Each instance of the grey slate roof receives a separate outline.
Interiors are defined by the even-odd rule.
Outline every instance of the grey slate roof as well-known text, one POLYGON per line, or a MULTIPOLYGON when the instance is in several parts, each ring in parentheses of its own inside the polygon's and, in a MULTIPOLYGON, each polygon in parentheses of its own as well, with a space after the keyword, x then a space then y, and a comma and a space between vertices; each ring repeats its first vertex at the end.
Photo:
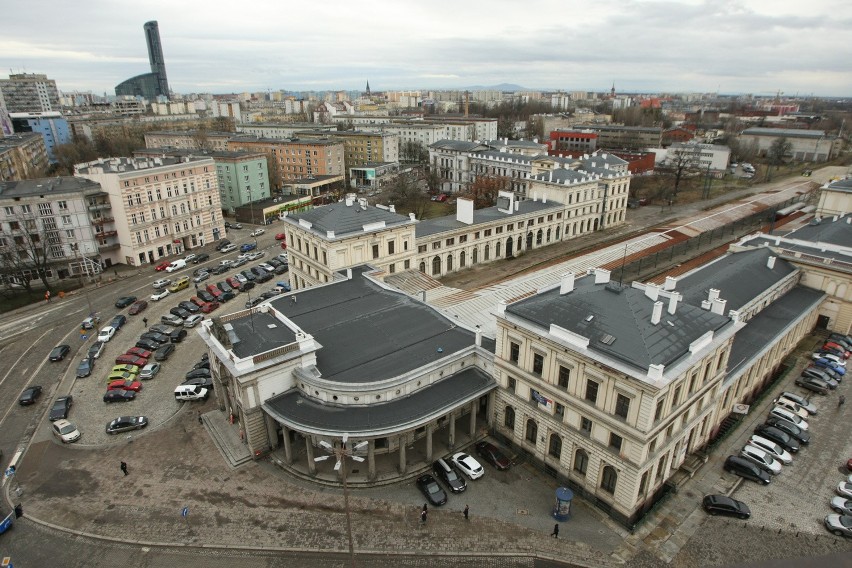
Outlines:
POLYGON ((263 405, 265 411, 281 422, 302 431, 313 431, 336 435, 347 433, 354 435, 396 430, 413 427, 437 413, 448 411, 490 391, 498 386, 491 377, 475 367, 470 367, 426 388, 419 390, 408 396, 380 404, 341 407, 323 404, 302 395, 296 388, 269 399, 263 405))
POLYGON ((560 203, 552 201, 545 203, 541 201, 525 200, 519 203, 519 210, 510 214, 499 211, 496 206, 475 210, 473 216, 473 225, 468 225, 457 220, 455 214, 436 218, 421 220, 415 227, 415 234, 416 238, 426 237, 432 235, 461 228, 490 223, 500 219, 510 222, 519 215, 537 212, 544 212, 549 210, 556 211, 561 211, 565 207, 560 203))
MULTIPOLYGON (((587 171, 578 171, 561 168, 557 168, 537 175, 530 176, 530 179, 539 181, 566 184, 575 182, 590 181, 599 177, 587 171)), ((613 170, 609 173, 615 173, 613 170)))
MULTIPOLYGON (((852 224, 847 223, 847 219, 852 218, 852 215, 846 215, 836 221, 829 217, 823 218, 819 224, 809 224, 783 234, 786 238, 810 242, 818 249, 818 243, 825 243, 843 247, 852 248, 852 224)), ((775 242, 770 236, 767 240, 775 242)))
POLYGON ((232 342, 232 348, 237 357, 244 358, 271 350, 295 342, 295 336, 294 332, 269 313, 256 312, 250 316, 232 320, 228 322, 233 327, 232 342), (234 336, 238 341, 234 342, 234 336))
POLYGON ((25 180, 0 182, 0 198, 10 198, 32 196, 43 196, 47 197, 73 193, 81 193, 85 190, 89 190, 86 195, 91 194, 91 190, 101 190, 100 184, 89 179, 70 176, 59 176, 51 178, 42 178, 25 180))
POLYGON ((484 142, 488 146, 496 149, 504 147, 511 148, 520 148, 539 149, 547 144, 541 142, 535 142, 531 140, 509 140, 497 139, 484 142))
POLYGON ((812 245, 782 241, 778 246, 775 238, 764 236, 760 236, 743 243, 744 245, 757 247, 768 246, 776 246, 783 248, 785 252, 799 253, 824 259, 829 259, 847 264, 852 263, 852 255, 834 250, 827 250, 817 245, 812 245))
POLYGON ((782 129, 778 128, 752 127, 743 131, 742 134, 746 135, 761 136, 804 138, 816 139, 825 137, 825 132, 821 130, 782 129))
POLYGON ((506 312, 548 329, 554 324, 589 339, 589 347, 591 351, 605 354, 640 370, 646 370, 652 364, 670 365, 688 353, 690 344, 710 330, 716 331, 730 324, 731 319, 681 302, 674 315, 668 313, 665 299, 662 320, 658 325, 650 324, 654 301, 645 296, 644 291, 630 287, 619 287, 617 283, 595 285, 593 275, 576 279, 574 291, 561 296, 557 287, 507 306, 506 312), (608 334, 616 339, 609 345, 601 342, 608 334))
POLYGON ((847 178, 833 182, 828 185, 828 190, 838 191, 842 191, 846 192, 848 191, 852 191, 852 178, 847 178))
POLYGON ((340 202, 329 205, 314 208, 306 212, 291 214, 286 218, 298 224, 299 220, 304 219, 312 224, 312 229, 325 239, 326 231, 334 231, 336 237, 344 236, 348 234, 364 232, 362 226, 383 221, 389 226, 398 225, 411 222, 409 217, 372 206, 363 209, 356 200, 351 206, 347 206, 345 202, 340 202))
POLYGON ((719 290, 721 299, 726 300, 726 310, 737 310, 777 282, 796 270, 796 266, 778 257, 772 270, 767 267, 767 259, 771 256, 778 256, 773 251, 764 248, 727 254, 678 280, 675 291, 683 295, 684 302, 700 308, 702 300, 707 300, 710 288, 719 290))
POLYGON ((486 146, 479 143, 466 141, 442 139, 428 146, 433 149, 439 149, 450 150, 460 152, 472 152, 486 149, 486 146))
POLYGON ((477 151, 471 154, 471 158, 489 158, 497 160, 501 160, 508 162, 520 163, 526 165, 530 165, 534 157, 518 153, 502 152, 495 150, 485 150, 483 151, 477 151))
POLYGON ((774 342, 775 337, 786 332, 785 328, 804 314, 809 312, 817 306, 825 295, 822 291, 808 288, 801 286, 797 286, 749 320, 746 326, 738 331, 733 342, 727 371, 730 376, 740 369, 743 365, 752 363, 754 356, 774 342))
POLYGON ((312 336, 323 346, 317 353, 317 366, 324 379, 346 383, 374 382, 392 378, 442 359, 450 354, 475 344, 475 333, 459 327, 433 309, 406 295, 383 288, 361 275, 371 269, 364 266, 352 269, 352 279, 310 289, 271 301, 274 307, 312 336))

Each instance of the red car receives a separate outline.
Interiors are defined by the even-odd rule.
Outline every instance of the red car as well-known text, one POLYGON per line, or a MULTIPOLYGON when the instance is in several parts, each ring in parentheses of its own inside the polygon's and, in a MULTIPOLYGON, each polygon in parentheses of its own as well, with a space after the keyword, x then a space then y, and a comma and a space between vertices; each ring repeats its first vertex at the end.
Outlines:
POLYGON ((242 284, 237 278, 233 277, 227 277, 226 281, 232 288, 238 292, 241 290, 242 284))
POLYGON ((284 233, 280 233, 275 235, 275 240, 277 240, 281 241, 286 240, 286 236, 284 233))
POLYGON ((207 291, 211 294, 217 299, 222 295, 222 291, 214 284, 211 284, 206 287, 207 291))
POLYGON ((144 300, 138 300, 132 304, 129 310, 129 315, 136 315, 140 313, 146 309, 148 305, 148 302, 144 300))
POLYGON ((143 385, 140 381, 130 381, 116 380, 109 383, 107 389, 110 390, 128 390, 138 392, 142 389, 143 385))
POLYGON ((158 271, 163 271, 170 266, 171 262, 166 261, 161 263, 156 266, 155 265, 155 270, 158 271))
POLYGON ((199 307, 203 307, 206 303, 205 301, 201 299, 196 296, 190 297, 190 301, 194 304, 199 307))
POLYGON ((220 306, 219 302, 213 301, 215 302, 210 302, 201 307, 201 312, 205 313, 206 314, 211 312, 218 308, 220 306))
POLYGON ((850 352, 840 345, 836 343, 828 341, 823 346, 827 348, 835 349, 844 353, 844 357, 848 359, 850 355, 850 352))
POLYGON ((851 471, 852 471, 852 458, 850 458, 847 462, 847 469, 851 471))
POLYGON ((126 364, 135 365, 141 367, 145 366, 149 359, 127 354, 123 354, 115 359, 115 364, 119 365, 122 364, 126 364))
POLYGON ((281 248, 283 249, 287 249, 287 245, 286 242, 281 242, 281 248))
POLYGON ((151 358, 152 352, 139 347, 133 347, 128 349, 126 353, 130 355, 146 359, 151 358))

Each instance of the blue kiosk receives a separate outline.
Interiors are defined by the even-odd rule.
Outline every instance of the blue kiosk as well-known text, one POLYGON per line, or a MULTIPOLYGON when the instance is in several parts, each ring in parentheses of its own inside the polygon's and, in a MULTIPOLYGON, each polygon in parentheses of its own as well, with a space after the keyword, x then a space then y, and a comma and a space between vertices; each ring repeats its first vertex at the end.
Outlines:
POLYGON ((571 516, 571 508, 573 497, 573 491, 566 487, 561 487, 556 490, 556 503, 552 513, 554 518, 560 522, 569 520, 571 516))

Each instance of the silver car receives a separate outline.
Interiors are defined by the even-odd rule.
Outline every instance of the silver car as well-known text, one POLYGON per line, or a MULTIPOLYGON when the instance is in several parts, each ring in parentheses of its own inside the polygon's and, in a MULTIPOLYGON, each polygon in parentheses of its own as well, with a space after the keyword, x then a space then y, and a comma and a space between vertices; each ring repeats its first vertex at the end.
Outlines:
POLYGON ((852 500, 842 497, 836 496, 838 497, 833 497, 830 503, 831 508, 839 514, 842 515, 852 515, 852 500))
POLYGON ((825 517, 824 524, 827 530, 837 536, 841 536, 852 537, 852 516, 835 514, 830 514, 825 517))
POLYGON ((818 415, 818 408, 806 398, 800 395, 790 392, 785 391, 779 395, 779 399, 781 398, 789 400, 795 403, 806 410, 811 415, 818 415))
POLYGON ((161 367, 160 363, 150 363, 145 365, 141 370, 138 377, 141 380, 149 380, 154 378, 159 372, 161 367))

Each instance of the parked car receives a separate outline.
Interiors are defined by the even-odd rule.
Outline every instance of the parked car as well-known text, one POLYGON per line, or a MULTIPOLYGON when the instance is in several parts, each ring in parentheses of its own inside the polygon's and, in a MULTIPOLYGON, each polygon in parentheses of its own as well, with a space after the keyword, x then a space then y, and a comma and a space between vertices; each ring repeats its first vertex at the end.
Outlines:
POLYGON ((111 402, 128 402, 134 400, 136 395, 136 391, 122 390, 108 390, 103 397, 103 401, 108 403, 111 402))
POLYGON ((847 498, 852 498, 852 482, 844 481, 839 483, 836 489, 837 493, 841 496, 847 498))
POLYGON ((702 503, 704 510, 711 515, 722 515, 733 516, 742 519, 748 519, 751 513, 749 507, 741 501, 736 500, 724 495, 712 494, 704 497, 702 503))
POLYGON ((178 343, 182 341, 187 335, 187 330, 180 328, 175 330, 169 334, 170 341, 173 343, 178 343))
POLYGON ((253 250, 257 248, 256 244, 252 243, 246 243, 240 246, 240 251, 243 252, 247 252, 253 250))
POLYGON ((263 251, 254 251, 250 253, 249 253, 247 257, 247 260, 252 261, 256 260, 265 256, 265 252, 263 251))
POLYGON ((171 265, 171 261, 163 261, 155 266, 155 270, 159 272, 164 271, 171 265))
POLYGON ((147 364, 147 358, 139 357, 134 355, 126 354, 122 354, 115 359, 115 363, 118 364, 127 363, 139 366, 143 366, 147 364))
POLYGON ((220 305, 218 301, 207 302, 203 307, 202 305, 201 311, 206 314, 208 314, 217 309, 220 305))
POLYGON ((275 235, 275 240, 281 241, 282 240, 286 240, 286 235, 283 233, 279 233, 275 235))
POLYGON ((51 426, 52 432, 64 443, 72 443, 78 440, 81 436, 81 434, 75 425, 66 419, 60 419, 53 422, 51 426))
POLYGON ((107 385, 108 390, 126 390, 138 392, 142 390, 143 386, 140 381, 126 380, 116 380, 111 382, 107 385))
POLYGON ((288 272, 289 268, 287 264, 284 264, 279 266, 274 269, 274 274, 275 274, 279 275, 288 272))
POLYGON ((756 482, 760 483, 767 486, 771 481, 770 475, 751 461, 739 456, 731 455, 726 460, 724 466, 725 471, 756 482))
POLYGON ((244 270, 240 273, 247 281, 252 282, 257 281, 257 277, 255 273, 250 270, 246 269, 248 270, 244 270))
POLYGON ((209 272, 203 271, 193 278, 193 282, 197 283, 196 284, 208 279, 210 276, 209 272))
POLYGON ((249 291, 255 288, 256 285, 255 282, 248 281, 242 284, 242 291, 249 291))
POLYGON ((437 482, 433 476, 429 474, 425 474, 418 477, 416 481, 416 485, 431 504, 437 506, 444 505, 447 501, 447 495, 437 482))
POLYGON ((462 476, 458 474, 457 470, 450 465, 446 460, 442 458, 433 462, 433 471, 439 479, 441 479, 452 493, 459 493, 465 491, 467 487, 466 482, 462 476))
POLYGON ((273 288, 273 289, 263 292, 260 297, 264 300, 269 299, 270 299, 281 294, 281 290, 277 289, 278 288, 273 288))
POLYGON ((140 367, 134 365, 126 364, 112 366, 111 373, 129 373, 132 375, 138 375, 140 371, 140 367))
POLYGON ((246 309, 249 309, 255 307, 260 304, 267 300, 266 299, 262 297, 256 297, 250 299, 246 301, 245 306, 246 309))
POLYGON ((25 406, 34 404, 41 395, 42 391, 42 387, 39 385, 33 385, 26 388, 22 393, 19 398, 19 403, 21 406, 25 406))
POLYGON ((211 284, 206 287, 206 291, 210 293, 213 297, 217 299, 221 296, 222 292, 222 291, 218 286, 214 284, 211 284))
POLYGON ((824 519, 824 525, 828 531, 837 536, 841 536, 852 537, 852 516, 848 515, 829 514, 824 519))
POLYGON ((194 264, 198 264, 205 261, 209 260, 210 256, 206 253, 201 253, 197 255, 196 255, 194 259, 192 259, 192 263, 194 264))
POLYGON ((230 243, 229 244, 225 246, 220 249, 220 252, 224 254, 227 253, 237 250, 237 245, 230 243))
POLYGON ((216 247, 215 247, 217 251, 221 251, 222 248, 231 244, 231 241, 227 239, 220 239, 217 243, 216 247))
POLYGON ((207 378, 211 377, 211 373, 208 367, 204 367, 195 369, 188 371, 185 375, 185 379, 203 378, 207 378))
POLYGON ((238 292, 240 291, 242 283, 235 275, 230 277, 226 278, 226 282, 230 285, 233 291, 238 292))
POLYGON ((208 390, 212 390, 213 386, 213 382, 212 377, 197 377, 189 379, 184 380, 180 385, 189 385, 202 387, 208 390))
POLYGON ((131 381, 136 379, 136 375, 128 372, 122 371, 117 371, 109 373, 106 379, 108 384, 117 381, 131 381))
POLYGON ((160 344, 149 339, 141 339, 136 342, 135 346, 142 348, 149 351, 154 352, 160 347, 160 344))
POLYGON ((754 446, 747 444, 740 452, 740 456, 754 463, 774 476, 780 474, 782 468, 781 463, 776 460, 766 452, 754 446))
POLYGON ((289 283, 282 281, 278 281, 280 282, 276 282, 276 286, 282 293, 285 292, 289 292, 291 291, 291 287, 289 283))
POLYGON ((128 349, 126 353, 130 355, 133 355, 137 357, 145 358, 146 359, 151 357, 152 351, 148 350, 138 347, 133 347, 128 349))
POLYGON ((810 391, 820 394, 824 396, 828 394, 830 390, 828 383, 819 378, 803 375, 795 379, 794 384, 810 391))
POLYGON ((227 302, 235 298, 236 294, 232 291, 228 291, 230 292, 225 292, 220 296, 219 300, 222 302, 227 302))
POLYGON ((179 316, 170 313, 165 315, 161 316, 161 322, 168 325, 178 326, 182 326, 185 320, 179 316))
POLYGON ((95 359, 90 355, 81 360, 77 367, 76 374, 77 378, 84 378, 90 376, 94 367, 95 359))
POLYGON ((189 328, 193 327, 203 320, 203 316, 198 314, 194 314, 187 318, 184 323, 184 327, 189 328))
POLYGON ((463 452, 458 452, 451 457, 451 462, 472 480, 478 479, 484 475, 484 470, 477 460, 476 460, 470 455, 463 452))
POLYGON ((754 433, 775 443, 791 453, 796 453, 800 450, 800 445, 798 441, 787 433, 780 429, 767 424, 760 424, 755 428, 754 433))
POLYGON ((125 325, 127 321, 127 317, 122 314, 116 314, 112 319, 109 325, 117 331, 121 329, 125 325))
POLYGON ((143 311, 148 307, 148 302, 144 300, 138 300, 132 304, 128 312, 129 315, 137 315, 143 311))
POLYGON ((791 422, 803 430, 807 431, 809 427, 808 423, 803 419, 785 408, 776 406, 770 410, 770 416, 775 416, 791 422))
POLYGON ((181 301, 177 307, 181 308, 192 314, 198 313, 201 310, 198 304, 192 301, 181 301))
POLYGON ((106 343, 97 341, 89 348, 88 353, 89 356, 95 359, 99 358, 102 353, 106 343))
POLYGON ((166 288, 164 288, 159 290, 150 296, 151 301, 158 301, 170 295, 170 291, 166 288))
POLYGON ((54 362, 62 361, 65 357, 70 351, 70 346, 65 344, 57 346, 50 351, 49 356, 49 361, 54 362))
POLYGON ((257 273, 257 283, 263 283, 273 279, 274 277, 273 273, 267 272, 265 270, 259 269, 259 273, 257 273))
POLYGON ((197 290, 197 295, 206 302, 211 302, 215 301, 215 297, 211 294, 205 290, 197 290))
POLYGON ((747 444, 762 450, 774 459, 784 465, 788 465, 792 463, 792 457, 789 452, 788 452, 778 444, 762 436, 756 434, 751 436, 747 444))
POLYGON ((144 416, 123 416, 112 420, 106 425, 106 434, 114 434, 145 428, 148 424, 148 419, 144 416))
MULTIPOLYGON (((845 376, 846 370, 844 366, 839 364, 835 361, 825 358, 820 358, 812 361, 812 367, 815 367, 821 370, 825 373, 832 372, 840 377, 832 377, 837 378, 845 376)), ((829 376, 833 376, 830 373, 829 376)))
POLYGON ((810 438, 810 433, 800 428, 796 425, 789 421, 780 417, 770 416, 765 422, 766 424, 774 427, 789 435, 803 445, 809 444, 810 438))
POLYGON ((833 510, 842 515, 852 515, 852 500, 841 497, 833 497, 830 502, 830 506, 833 510))
POLYGON ((148 380, 152 379, 157 375, 161 368, 160 363, 150 363, 144 366, 141 370, 138 376, 139 380, 148 380))
POLYGON ((175 344, 168 343, 156 350, 154 357, 156 361, 166 361, 175 349, 175 344))
POLYGON ((475 446, 477 454, 497 469, 500 470, 507 470, 511 465, 511 461, 494 445, 486 441, 480 441, 475 446))
POLYGON ((251 237, 256 237, 261 235, 265 233, 265 230, 261 228, 258 228, 253 231, 250 234, 251 237))
POLYGON ((155 281, 154 281, 152 285, 154 289, 160 289, 168 287, 171 283, 171 279, 166 278, 162 278, 155 281))
POLYGON ((115 334, 116 329, 110 326, 105 326, 107 327, 102 328, 99 333, 97 337, 97 341, 100 341, 106 343, 110 341, 115 334))
POLYGON ((275 267, 268 263, 263 262, 265 263, 262 263, 258 264, 258 267, 261 268, 267 272, 273 272, 275 267))
POLYGON ((805 409, 811 415, 818 415, 818 408, 806 398, 800 395, 788 391, 784 391, 779 395, 779 399, 782 398, 789 400, 799 405, 800 407, 805 409))
POLYGON ((810 416, 809 412, 791 400, 786 398, 780 397, 773 400, 773 404, 777 407, 784 408, 788 410, 801 418, 805 419, 810 416))
POLYGON ((228 281, 224 281, 216 283, 216 287, 218 287, 221 292, 224 293, 233 291, 233 288, 226 282, 228 281))
POLYGON ((197 255, 193 253, 190 253, 185 256, 183 260, 188 263, 194 261, 197 257, 197 255))
POLYGON ((210 272, 215 275, 220 275, 225 273, 230 269, 230 265, 219 265, 210 272))
POLYGON ((134 296, 125 296, 119 298, 115 303, 116 308, 122 309, 134 303, 138 299, 134 296))
POLYGON ((151 332, 146 332, 141 335, 140 339, 150 340, 158 344, 158 346, 170 342, 170 336, 156 332, 150 331, 151 332))
POLYGON ((86 318, 85 318, 81 324, 82 329, 94 329, 101 321, 99 316, 91 316, 86 318))
POLYGON ((169 313, 181 319, 181 322, 190 316, 191 314, 190 312, 180 307, 176 307, 169 310, 169 313))

